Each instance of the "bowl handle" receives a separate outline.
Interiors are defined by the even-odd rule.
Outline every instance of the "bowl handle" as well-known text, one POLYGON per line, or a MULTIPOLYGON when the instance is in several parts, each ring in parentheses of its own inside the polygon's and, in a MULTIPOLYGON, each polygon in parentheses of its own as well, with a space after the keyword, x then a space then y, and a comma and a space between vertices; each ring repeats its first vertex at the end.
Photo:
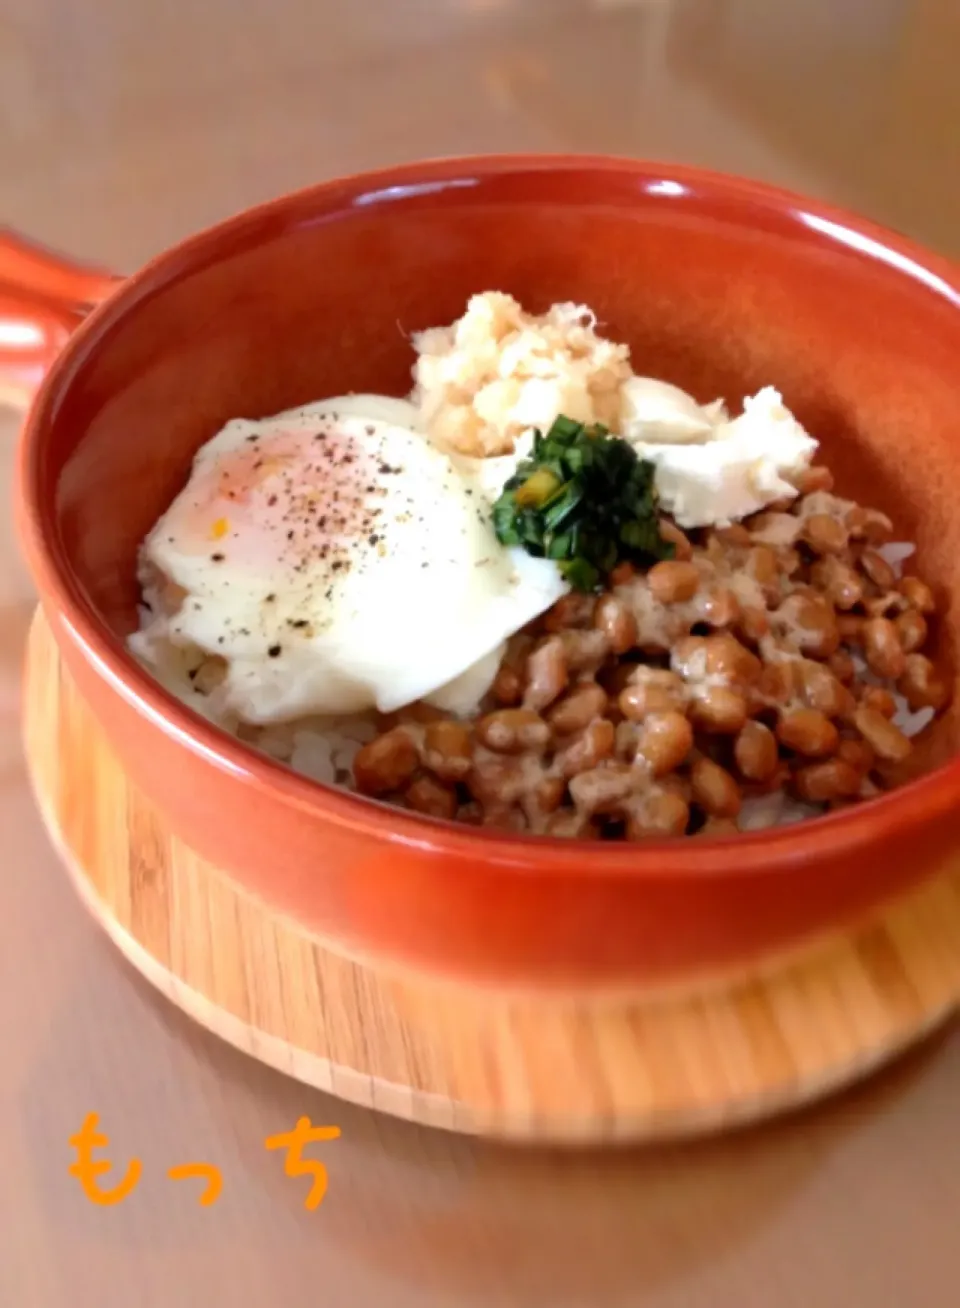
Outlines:
POLYGON ((119 277, 101 269, 84 266, 21 237, 8 228, 0 226, 0 403, 26 409, 49 367, 76 325, 123 280, 119 277))

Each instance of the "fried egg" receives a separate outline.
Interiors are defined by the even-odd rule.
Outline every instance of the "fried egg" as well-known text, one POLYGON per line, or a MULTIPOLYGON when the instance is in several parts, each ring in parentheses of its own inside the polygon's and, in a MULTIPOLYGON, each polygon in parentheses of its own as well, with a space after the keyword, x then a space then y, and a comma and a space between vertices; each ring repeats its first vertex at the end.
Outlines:
POLYGON ((197 453, 188 483, 154 527, 141 550, 141 581, 158 578, 180 601, 172 613, 155 615, 171 642, 219 656, 226 666, 217 694, 223 712, 258 726, 313 715, 337 715, 376 709, 386 713, 427 697, 449 712, 468 713, 491 686, 506 639, 552 605, 567 589, 555 564, 500 545, 490 522, 491 487, 427 440, 417 429, 414 407, 386 397, 351 396, 315 404, 260 421, 232 420, 197 453))

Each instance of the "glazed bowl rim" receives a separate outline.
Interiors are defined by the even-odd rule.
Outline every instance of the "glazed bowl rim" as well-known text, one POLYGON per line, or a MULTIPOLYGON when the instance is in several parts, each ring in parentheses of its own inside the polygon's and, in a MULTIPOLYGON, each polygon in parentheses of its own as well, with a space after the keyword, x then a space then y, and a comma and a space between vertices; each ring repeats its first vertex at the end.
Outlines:
POLYGON ((948 812, 960 798, 960 756, 867 803, 791 825, 723 837, 653 841, 637 844, 578 841, 473 828, 414 814, 302 776, 218 728, 171 695, 141 667, 98 613, 74 574, 43 493, 44 433, 52 428, 61 397, 77 370, 127 312, 186 273, 216 259, 222 240, 242 245, 301 214, 334 213, 358 203, 390 202, 394 188, 427 194, 499 175, 547 171, 632 176, 643 189, 677 203, 701 192, 760 210, 809 219, 820 231, 882 261, 960 306, 960 269, 900 234, 848 211, 770 184, 688 165, 599 155, 561 153, 451 156, 390 166, 327 180, 257 205, 193 234, 145 263, 79 325, 45 377, 20 434, 14 481, 18 534, 51 626, 144 721, 179 743, 187 752, 245 785, 255 786, 316 819, 395 843, 534 875, 689 879, 785 871, 827 854, 856 856, 869 847, 948 812))

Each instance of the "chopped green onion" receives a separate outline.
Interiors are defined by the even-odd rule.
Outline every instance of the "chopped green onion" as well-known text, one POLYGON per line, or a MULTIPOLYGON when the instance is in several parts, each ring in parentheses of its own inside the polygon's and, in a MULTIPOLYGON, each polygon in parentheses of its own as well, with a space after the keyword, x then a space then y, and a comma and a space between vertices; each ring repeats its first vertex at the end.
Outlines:
POLYGON ((517 490, 514 497, 517 504, 523 507, 538 507, 554 495, 560 486, 560 477, 549 468, 541 467, 534 472, 517 490))
POLYGON ((583 498, 583 489, 575 483, 569 483, 542 508, 542 520, 545 527, 548 531, 552 531, 559 527, 579 506, 583 498))
POLYGON ((493 507, 493 523, 498 539, 506 546, 522 546, 531 556, 556 560, 565 578, 577 590, 594 590, 621 560, 643 565, 674 556, 674 546, 661 538, 653 465, 639 458, 630 443, 611 435, 601 423, 588 427, 561 415, 546 434, 535 430, 532 455, 519 466, 493 507))
POLYGON ((566 438, 573 440, 577 438, 584 429, 583 425, 560 414, 556 419, 546 439, 558 442, 566 438))
POLYGON ((600 579, 600 572, 584 558, 578 558, 560 565, 561 573, 574 589, 589 592, 596 588, 600 579))

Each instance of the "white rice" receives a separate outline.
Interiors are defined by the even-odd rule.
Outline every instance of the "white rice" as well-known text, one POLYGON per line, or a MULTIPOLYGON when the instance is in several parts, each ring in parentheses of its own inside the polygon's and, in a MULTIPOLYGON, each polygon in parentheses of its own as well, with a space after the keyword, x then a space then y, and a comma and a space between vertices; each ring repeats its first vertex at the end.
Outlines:
POLYGON ((198 683, 209 660, 201 650, 170 646, 163 657, 163 671, 148 661, 148 669, 167 690, 183 703, 229 734, 314 781, 353 788, 353 759, 361 747, 376 738, 380 730, 373 714, 332 717, 313 716, 286 723, 258 726, 240 722, 234 717, 217 712, 216 691, 206 694, 198 683), (177 660, 181 663, 180 676, 174 672, 177 660))
POLYGON ((876 552, 888 562, 898 577, 902 576, 902 565, 906 560, 914 555, 916 548, 914 544, 906 542, 892 542, 877 548, 876 552))
POLYGON ((313 716, 286 723, 259 726, 245 723, 226 707, 217 687, 222 661, 196 646, 172 638, 169 619, 176 606, 165 597, 162 586, 144 580, 139 630, 129 638, 131 652, 169 693, 220 729, 314 781, 353 788, 353 760, 361 747, 376 738, 379 730, 374 713, 331 717, 313 716))

